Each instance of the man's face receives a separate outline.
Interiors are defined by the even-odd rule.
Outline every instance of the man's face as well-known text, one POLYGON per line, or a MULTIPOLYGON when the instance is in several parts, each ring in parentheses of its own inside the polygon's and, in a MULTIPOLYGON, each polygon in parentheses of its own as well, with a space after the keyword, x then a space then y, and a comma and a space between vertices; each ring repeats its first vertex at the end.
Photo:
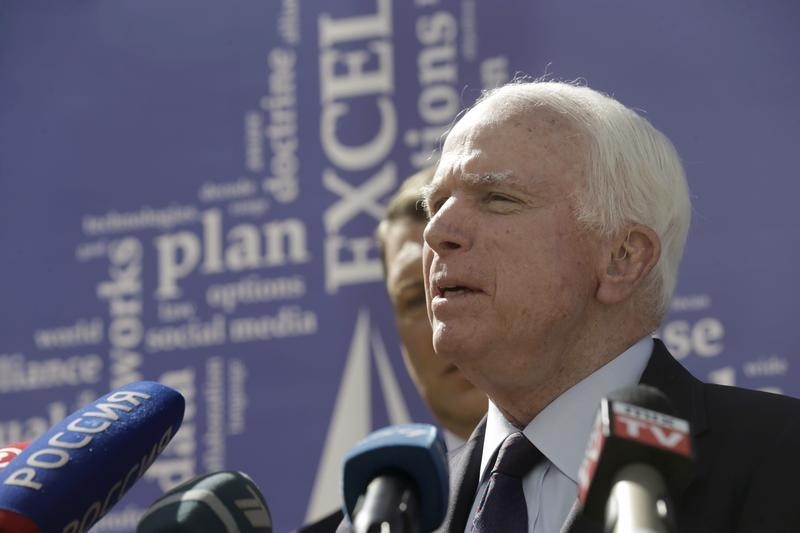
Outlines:
POLYGON ((583 182, 587 146, 584 137, 562 115, 544 108, 517 114, 488 101, 469 111, 448 135, 427 202, 431 219, 425 231, 424 262, 427 309, 432 323, 435 352, 458 364, 465 374, 483 390, 512 390, 516 387, 545 386, 570 367, 570 345, 586 335, 596 287, 599 247, 593 234, 578 224, 574 216, 574 192, 583 182))
POLYGON ((432 345, 430 323, 427 316, 422 267, 422 233, 426 223, 412 220, 399 220, 389 225, 384 240, 387 277, 387 288, 393 307, 406 367, 421 395, 442 425, 454 433, 463 435, 471 431, 486 411, 487 401, 485 395, 468 382, 453 364, 436 355, 432 345))

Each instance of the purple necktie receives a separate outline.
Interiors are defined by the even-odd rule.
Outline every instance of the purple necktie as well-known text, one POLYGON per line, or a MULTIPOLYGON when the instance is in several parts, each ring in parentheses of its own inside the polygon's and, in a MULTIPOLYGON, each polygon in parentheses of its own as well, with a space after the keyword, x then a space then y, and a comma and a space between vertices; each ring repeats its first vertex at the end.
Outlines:
POLYGON ((528 529, 528 513, 521 480, 544 456, 520 431, 507 436, 500 446, 489 480, 486 492, 479 506, 473 522, 473 533, 526 533, 528 529))

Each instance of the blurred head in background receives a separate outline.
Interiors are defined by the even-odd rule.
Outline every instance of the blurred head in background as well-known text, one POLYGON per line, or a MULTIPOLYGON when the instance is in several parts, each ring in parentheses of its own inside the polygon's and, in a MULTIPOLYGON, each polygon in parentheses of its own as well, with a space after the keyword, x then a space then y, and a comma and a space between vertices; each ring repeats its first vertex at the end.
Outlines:
POLYGON ((432 332, 427 313, 422 264, 423 231, 427 222, 425 211, 420 202, 420 191, 433 177, 435 166, 424 169, 408 178, 389 201, 384 217, 376 230, 384 268, 387 290, 393 307, 395 320, 402 345, 401 349, 405 365, 420 394, 441 426, 463 440, 467 438, 486 412, 487 402, 486 396, 469 382, 453 364, 435 354, 432 343, 432 332))

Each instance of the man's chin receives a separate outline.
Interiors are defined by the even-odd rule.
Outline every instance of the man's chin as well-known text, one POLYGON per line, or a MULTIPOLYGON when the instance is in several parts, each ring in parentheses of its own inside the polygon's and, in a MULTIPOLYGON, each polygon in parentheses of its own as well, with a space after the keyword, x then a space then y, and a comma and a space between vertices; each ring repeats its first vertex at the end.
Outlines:
POLYGON ((451 330, 446 332, 441 331, 433 335, 433 345, 435 353, 451 364, 460 366, 463 362, 470 360, 476 357, 480 357, 483 351, 478 348, 472 335, 458 333, 451 330))
POLYGON ((437 378, 430 384, 444 397, 452 397, 457 404, 466 400, 465 396, 475 393, 476 387, 471 383, 460 369, 454 365, 449 365, 439 373, 437 378))

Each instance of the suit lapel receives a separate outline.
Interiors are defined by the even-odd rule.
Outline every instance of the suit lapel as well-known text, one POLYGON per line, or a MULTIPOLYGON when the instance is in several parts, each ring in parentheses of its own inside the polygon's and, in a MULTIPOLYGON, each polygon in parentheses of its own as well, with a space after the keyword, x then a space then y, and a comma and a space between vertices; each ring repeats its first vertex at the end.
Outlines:
POLYGON ((484 440, 486 421, 485 416, 465 444, 449 453, 450 475, 450 499, 448 505, 447 515, 442 525, 437 531, 441 533, 464 533, 477 488, 480 474, 480 464, 484 440))
POLYGON ((677 416, 689 421, 692 435, 696 436, 706 431, 708 425, 703 387, 703 383, 696 378, 677 361, 673 358, 660 339, 654 339, 654 349, 643 374, 640 382, 655 387, 664 393, 673 403, 676 409, 677 416))

